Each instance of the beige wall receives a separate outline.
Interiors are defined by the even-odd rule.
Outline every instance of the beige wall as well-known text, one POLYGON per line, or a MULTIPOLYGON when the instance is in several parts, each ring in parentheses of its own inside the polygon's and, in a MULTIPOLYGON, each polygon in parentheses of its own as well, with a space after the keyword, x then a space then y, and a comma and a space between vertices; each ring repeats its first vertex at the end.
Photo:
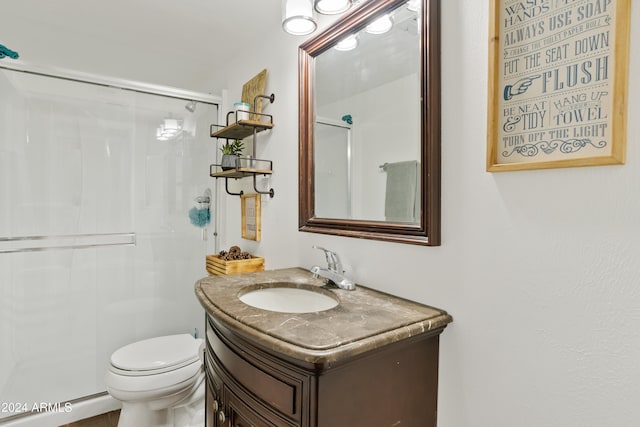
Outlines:
POLYGON ((350 275, 363 284, 448 310, 456 321, 444 332, 441 342, 439 425, 446 427, 633 427, 640 418, 640 331, 640 131, 634 121, 640 115, 640 84, 634 77, 640 75, 640 8, 632 9, 627 165, 492 174, 485 171, 488 3, 469 0, 442 0, 442 247, 430 248, 297 232, 297 46, 304 40, 276 31, 264 42, 278 48, 260 48, 234 62, 228 77, 229 99, 237 97, 243 83, 265 66, 268 70, 268 91, 277 93, 276 103, 269 107, 277 128, 258 145, 258 156, 274 159, 274 199, 263 197, 262 242, 254 245, 240 239, 238 199, 224 196, 226 221, 223 246, 238 242, 265 257, 268 269, 325 262, 321 253, 310 248, 315 244, 331 248, 341 255, 350 275))

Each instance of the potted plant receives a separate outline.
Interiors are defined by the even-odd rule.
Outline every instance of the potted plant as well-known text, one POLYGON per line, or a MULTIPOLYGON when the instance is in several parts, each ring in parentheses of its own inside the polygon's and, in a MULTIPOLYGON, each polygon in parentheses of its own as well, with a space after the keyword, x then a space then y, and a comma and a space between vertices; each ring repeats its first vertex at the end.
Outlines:
POLYGON ((227 140, 225 144, 221 147, 222 154, 221 165, 222 170, 228 170, 238 168, 240 165, 240 154, 244 147, 244 143, 240 140, 236 139, 233 143, 227 140))

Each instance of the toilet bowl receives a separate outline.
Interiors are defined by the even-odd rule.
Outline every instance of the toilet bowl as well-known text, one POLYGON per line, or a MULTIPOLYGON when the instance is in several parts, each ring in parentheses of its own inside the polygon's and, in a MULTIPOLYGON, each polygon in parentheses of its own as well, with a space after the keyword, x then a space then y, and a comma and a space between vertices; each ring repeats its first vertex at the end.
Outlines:
POLYGON ((181 334, 154 338, 132 343, 117 350, 112 354, 105 378, 106 389, 112 397, 122 402, 122 407, 117 427, 202 427, 204 423, 204 397, 205 393, 203 359, 204 344, 202 339, 196 339, 188 334, 181 334))

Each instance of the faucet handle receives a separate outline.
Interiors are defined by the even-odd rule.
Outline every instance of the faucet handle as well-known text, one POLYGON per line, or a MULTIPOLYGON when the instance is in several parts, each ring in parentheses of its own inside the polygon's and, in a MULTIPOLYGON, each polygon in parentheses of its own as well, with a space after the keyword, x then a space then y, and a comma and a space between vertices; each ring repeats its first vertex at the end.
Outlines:
POLYGON ((327 263, 329 269, 341 273, 343 272, 341 262, 339 257, 336 253, 325 248, 314 245, 312 248, 317 249, 324 251, 327 263))

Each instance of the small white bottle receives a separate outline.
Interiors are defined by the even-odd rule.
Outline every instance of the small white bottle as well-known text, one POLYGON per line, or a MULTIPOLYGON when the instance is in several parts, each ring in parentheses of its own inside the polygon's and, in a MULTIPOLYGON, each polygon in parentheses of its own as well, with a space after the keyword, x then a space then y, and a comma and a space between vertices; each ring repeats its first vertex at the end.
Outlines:
POLYGON ((251 107, 249 103, 243 102, 235 102, 234 104, 236 115, 236 121, 243 120, 249 120, 249 112, 251 107))

